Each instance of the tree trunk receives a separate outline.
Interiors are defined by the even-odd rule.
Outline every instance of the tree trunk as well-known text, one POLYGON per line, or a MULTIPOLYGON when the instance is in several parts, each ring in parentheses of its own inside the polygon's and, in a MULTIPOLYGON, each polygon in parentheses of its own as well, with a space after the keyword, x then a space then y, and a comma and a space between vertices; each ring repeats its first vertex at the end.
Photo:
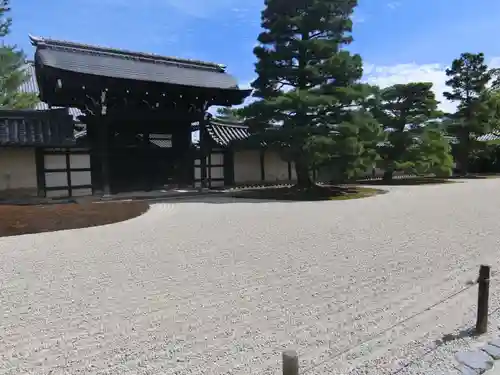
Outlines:
POLYGON ((467 176, 469 167, 468 152, 465 151, 467 150, 461 150, 459 157, 458 156, 457 160, 459 175, 462 176, 467 176))
POLYGON ((309 173, 309 169, 306 163, 305 163, 301 160, 299 158, 295 160, 295 167, 297 178, 297 187, 303 189, 310 189, 314 184, 309 173))
POLYGON ((459 145, 457 155, 457 164, 460 176, 465 176, 468 174, 469 166, 469 152, 470 146, 469 133, 465 131, 465 134, 461 134, 461 138, 459 141, 459 145))
POLYGON ((383 176, 383 181, 387 182, 391 182, 393 178, 394 171, 392 170, 385 170, 383 176))

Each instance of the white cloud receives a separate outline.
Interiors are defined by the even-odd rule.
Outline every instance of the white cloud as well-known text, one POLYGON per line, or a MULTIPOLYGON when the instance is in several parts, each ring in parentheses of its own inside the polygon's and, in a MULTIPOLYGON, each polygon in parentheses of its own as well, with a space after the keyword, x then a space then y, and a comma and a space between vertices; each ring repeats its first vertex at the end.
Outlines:
POLYGON ((402 5, 400 1, 392 1, 388 3, 387 6, 389 9, 394 10, 397 8, 398 8, 402 5))
MULTIPOLYGON (((363 81, 384 88, 396 84, 404 84, 414 82, 429 82, 433 83, 433 89, 440 104, 440 109, 446 112, 453 112, 457 105, 444 98, 443 93, 449 89, 445 83, 447 79, 445 72, 447 67, 445 65, 434 63, 425 64, 407 63, 406 64, 382 65, 365 64, 363 81)), ((491 68, 500 68, 500 57, 495 57, 489 60, 488 65, 491 68)), ((249 89, 253 79, 242 81, 239 87, 242 89, 249 89)), ((245 100, 244 106, 256 100, 250 97, 245 100)))
MULTIPOLYGON (((365 69, 364 81, 377 85, 383 88, 396 84, 404 84, 412 82, 429 82, 433 83, 433 89, 440 104, 440 108, 444 111, 451 112, 455 110, 456 104, 448 101, 443 97, 443 92, 449 90, 445 83, 447 79, 445 72, 446 66, 439 64, 421 64, 409 63, 407 64, 400 64, 388 66, 380 66, 365 64, 365 69)), ((500 57, 496 57, 491 59, 488 65, 492 68, 500 67, 500 57)))
MULTIPOLYGON (((160 11, 176 10, 185 16, 197 18, 209 18, 215 15, 225 14, 230 18, 240 21, 247 19, 247 14, 252 11, 252 18, 256 10, 261 8, 261 4, 252 2, 243 6, 241 0, 143 0, 140 5, 144 9, 156 9, 160 11)), ((125 8, 137 8, 137 1, 129 0, 85 0, 100 5, 108 5, 125 8)))
POLYGON ((241 0, 170 0, 164 0, 165 5, 173 7, 187 15, 199 18, 204 18, 209 17, 222 11, 226 11, 238 16, 241 20, 249 9, 240 6, 241 4, 241 0))
POLYGON ((361 24, 366 22, 368 18, 368 16, 359 14, 356 12, 355 12, 352 17, 352 20, 353 24, 361 24))
POLYGON ((443 111, 454 111, 455 105, 449 102, 443 97, 443 93, 448 88, 445 84, 446 80, 445 67, 439 64, 426 64, 420 65, 411 63, 409 64, 401 64, 389 66, 383 66, 365 65, 365 75, 364 80, 370 84, 374 84, 383 88, 396 84, 404 84, 412 82, 432 82, 434 91, 439 102, 441 102, 440 106, 443 111))

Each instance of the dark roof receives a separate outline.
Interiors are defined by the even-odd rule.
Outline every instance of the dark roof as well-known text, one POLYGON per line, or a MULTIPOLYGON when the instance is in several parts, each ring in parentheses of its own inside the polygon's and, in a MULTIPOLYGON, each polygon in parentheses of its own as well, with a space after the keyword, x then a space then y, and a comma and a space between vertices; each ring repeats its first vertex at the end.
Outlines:
POLYGON ((75 144, 75 140, 73 136, 73 118, 69 115, 65 109, 37 110, 0 110, 0 146, 47 146, 58 147, 71 146, 75 144))
MULTIPOLYGON (((476 141, 483 142, 495 142, 500 140, 500 135, 498 135, 493 133, 489 133, 476 137, 476 141)), ((458 139, 454 136, 445 136, 445 139, 449 141, 448 142, 452 144, 456 144, 458 143, 458 139)), ((474 137, 473 134, 472 137, 474 137)))
MULTIPOLYGON (((29 77, 29 79, 18 88, 19 92, 24 93, 32 93, 39 94, 39 89, 36 78, 34 63, 32 62, 27 62, 25 68, 29 77)), ((68 108, 69 115, 70 113, 76 121, 83 113, 79 109, 75 108, 68 108)), ((43 102, 38 102, 34 109, 39 110, 48 110, 49 106, 43 102)))
POLYGON ((496 141, 500 140, 500 136, 496 134, 490 133, 477 137, 477 139, 475 140, 482 142, 489 142, 496 141))
POLYGON ((242 141, 248 139, 250 136, 248 126, 241 123, 233 123, 231 124, 217 121, 212 119, 207 127, 207 131, 210 136, 214 142, 220 146, 225 147, 236 141, 242 141))
MULTIPOLYGON (((233 142, 247 140, 250 136, 248 126, 240 123, 225 123, 212 120, 207 127, 207 131, 211 139, 218 145, 222 147, 229 147, 233 142)), ((172 141, 160 135, 156 135, 150 134, 150 142, 155 145, 162 148, 165 147, 170 147, 172 141)), ((86 138, 87 134, 86 130, 75 133, 75 138, 82 141, 86 138)), ((136 136, 141 139, 142 135, 136 136)))
POLYGON ((32 44, 37 47, 35 58, 37 64, 71 72, 115 78, 164 83, 178 85, 206 88, 238 90, 237 81, 230 75, 226 73, 223 65, 199 61, 168 57, 76 43, 30 36, 32 44))

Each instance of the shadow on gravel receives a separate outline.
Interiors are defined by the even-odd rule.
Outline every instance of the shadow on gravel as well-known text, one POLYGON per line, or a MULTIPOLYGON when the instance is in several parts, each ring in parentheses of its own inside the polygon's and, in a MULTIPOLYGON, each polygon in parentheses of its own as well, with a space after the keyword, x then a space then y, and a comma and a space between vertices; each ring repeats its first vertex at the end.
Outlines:
POLYGON ((471 174, 470 175, 462 176, 453 176, 448 179, 457 180, 470 180, 485 179, 489 179, 500 178, 500 175, 498 174, 483 174, 479 175, 471 174))
POLYGON ((373 180, 368 180, 356 182, 356 184, 360 185, 377 186, 411 186, 426 185, 447 184, 456 182, 448 179, 429 177, 415 177, 411 178, 399 179, 394 179, 390 181, 386 181, 381 179, 373 180))
POLYGON ((360 199, 372 197, 388 193, 388 190, 361 187, 351 186, 329 187, 322 186, 315 189, 320 192, 315 192, 312 194, 304 194, 288 187, 253 189, 244 189, 237 191, 233 191, 202 196, 181 197, 174 199, 161 199, 147 200, 151 203, 167 203, 171 204, 186 203, 225 204, 244 203, 267 203, 289 203, 287 204, 310 202, 322 202, 360 199))
MULTIPOLYGON (((173 200, 160 200, 148 201, 152 204, 158 203, 179 204, 193 203, 216 204, 232 204, 236 203, 247 204, 256 204, 263 203, 267 204, 280 203, 293 204, 314 203, 335 202, 335 200, 329 201, 296 201, 288 200, 266 199, 250 198, 242 197, 220 196, 215 196, 211 197, 206 197, 202 198, 200 197, 184 198, 173 200)), ((356 199, 364 199, 382 195, 389 192, 384 190, 379 190, 375 195, 359 198, 356 199)), ((351 200, 357 200, 355 199, 348 199, 351 200)))
POLYGON ((446 344, 453 341, 466 338, 470 338, 478 336, 475 331, 474 327, 470 327, 453 334, 444 334, 442 338, 435 341, 435 344, 438 345, 446 344))

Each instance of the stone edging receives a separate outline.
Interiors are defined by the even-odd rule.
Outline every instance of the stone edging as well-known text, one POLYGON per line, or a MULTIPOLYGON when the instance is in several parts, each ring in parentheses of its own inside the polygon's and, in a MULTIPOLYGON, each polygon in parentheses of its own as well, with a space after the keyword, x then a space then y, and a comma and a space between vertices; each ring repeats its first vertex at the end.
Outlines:
POLYGON ((482 374, 494 368, 494 361, 500 360, 500 338, 488 342, 488 344, 476 350, 470 351, 463 351, 456 353, 455 358, 459 364, 456 368, 464 375, 475 375, 482 374))

